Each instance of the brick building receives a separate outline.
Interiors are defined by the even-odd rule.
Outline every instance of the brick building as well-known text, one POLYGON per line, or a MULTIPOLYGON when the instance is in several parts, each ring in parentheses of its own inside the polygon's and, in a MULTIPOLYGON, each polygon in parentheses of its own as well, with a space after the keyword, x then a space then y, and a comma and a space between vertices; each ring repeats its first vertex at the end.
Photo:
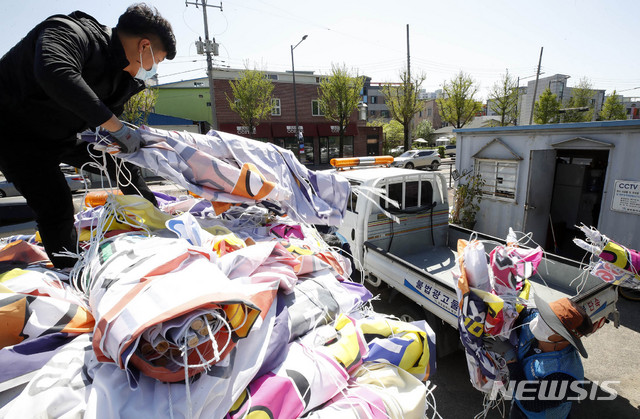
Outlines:
MULTIPOLYGON (((257 140, 273 143, 294 152, 304 164, 317 167, 327 166, 331 158, 338 157, 339 147, 338 126, 321 113, 318 102, 318 90, 321 79, 327 76, 319 76, 309 72, 296 72, 296 87, 298 122, 304 136, 304 150, 300 152, 299 143, 295 136, 295 112, 293 90, 293 78, 291 72, 265 72, 267 76, 274 83, 272 113, 269 119, 260 123, 251 137, 257 140)), ((209 92, 208 78, 196 79, 158 85, 159 93, 155 111, 160 114, 189 119, 201 125, 204 129, 211 125, 211 107, 209 92)), ((249 137, 248 127, 243 126, 238 115, 231 110, 227 98, 232 96, 230 81, 237 79, 242 70, 215 70, 214 75, 214 86, 216 117, 220 130, 249 137)), ((366 121, 359 121, 357 109, 352 115, 345 132, 344 149, 344 157, 374 155, 381 155, 383 134, 381 127, 365 127, 366 121)))

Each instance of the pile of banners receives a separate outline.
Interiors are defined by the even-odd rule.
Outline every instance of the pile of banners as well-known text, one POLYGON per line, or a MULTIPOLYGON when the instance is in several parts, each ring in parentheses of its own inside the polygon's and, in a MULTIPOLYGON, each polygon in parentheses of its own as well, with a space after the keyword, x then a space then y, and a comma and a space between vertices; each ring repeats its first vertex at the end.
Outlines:
POLYGON ((74 270, 53 269, 36 236, 12 236, 0 244, 0 417, 186 417, 239 418, 254 415, 276 418, 317 417, 422 418, 426 412, 428 388, 424 383, 435 370, 435 337, 425 321, 407 323, 373 312, 367 302, 372 296, 361 284, 350 281, 351 263, 339 250, 329 247, 315 228, 305 222, 332 224, 340 221, 346 204, 339 200, 348 195, 348 185, 327 174, 320 175, 301 168, 285 150, 276 150, 284 169, 254 162, 275 158, 261 145, 232 135, 228 145, 201 145, 220 138, 221 134, 183 141, 183 134, 150 131, 147 146, 127 158, 154 161, 204 199, 191 196, 176 198, 156 193, 159 209, 139 196, 108 195, 102 205, 87 208, 76 216, 80 248, 74 270), (218 148, 227 153, 201 168, 193 156, 218 148))
POLYGON ((458 240, 458 269, 454 270, 453 274, 457 282, 457 291, 460 303, 458 326, 461 340, 464 347, 472 386, 485 393, 491 393, 495 383, 500 382, 506 385, 510 379, 506 360, 516 354, 506 353, 502 348, 514 348, 517 343, 517 335, 514 331, 513 325, 529 297, 531 285, 528 279, 536 273, 543 256, 543 251, 540 247, 529 249, 518 247, 515 235, 511 228, 505 244, 497 246, 490 252, 488 264, 483 243, 478 240, 458 240))

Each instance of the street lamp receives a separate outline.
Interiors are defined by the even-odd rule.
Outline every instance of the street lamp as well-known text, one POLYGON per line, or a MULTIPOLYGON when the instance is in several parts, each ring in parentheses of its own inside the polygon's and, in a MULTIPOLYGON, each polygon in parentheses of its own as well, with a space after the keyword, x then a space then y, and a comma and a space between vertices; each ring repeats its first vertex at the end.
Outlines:
POLYGON ((293 52, 296 47, 308 37, 308 35, 304 35, 300 41, 295 45, 291 45, 291 58, 292 64, 293 86, 294 102, 295 124, 296 128, 295 129, 296 138, 301 144, 301 147, 299 143, 299 153, 304 153, 304 148, 303 150, 304 144, 303 139, 300 134, 298 121, 297 104, 296 88, 295 75, 294 56, 293 52))

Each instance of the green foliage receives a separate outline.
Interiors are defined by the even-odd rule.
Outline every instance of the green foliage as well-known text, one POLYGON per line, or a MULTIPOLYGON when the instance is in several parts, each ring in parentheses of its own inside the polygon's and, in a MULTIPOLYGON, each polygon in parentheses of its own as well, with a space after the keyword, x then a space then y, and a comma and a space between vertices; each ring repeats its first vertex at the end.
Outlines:
POLYGON ((440 113, 442 120, 448 122, 455 128, 461 128, 474 117, 476 113, 482 109, 481 103, 475 100, 474 97, 478 89, 470 75, 465 74, 461 71, 459 74, 443 85, 444 98, 437 100, 440 113))
POLYGON ((153 112, 158 96, 158 88, 146 88, 129 99, 124 106, 123 113, 121 114, 120 119, 137 125, 143 125, 147 124, 149 114, 153 112))
POLYGON ((438 146, 438 152, 441 158, 445 158, 445 146, 438 146))
POLYGON ((498 121, 498 126, 502 126, 515 125, 518 117, 518 87, 517 82, 507 71, 505 75, 503 75, 501 80, 495 83, 489 95, 490 109, 499 115, 501 120, 498 121))
POLYGON ((534 122, 537 124, 542 124, 559 123, 559 115, 560 103, 557 98, 557 95, 553 94, 548 87, 540 96, 538 101, 535 103, 534 114, 534 122))
POLYGON ((431 143, 431 140, 435 131, 430 121, 426 120, 423 120, 416 126, 412 135, 413 138, 423 138, 431 143))
POLYGON ((482 199, 482 189, 485 183, 480 174, 478 173, 472 175, 468 174, 460 178, 457 188, 454 192, 454 200, 453 207, 450 214, 450 222, 468 228, 472 228, 475 223, 477 212, 481 209, 479 205, 482 199), (465 183, 460 182, 465 178, 465 183))
POLYGON ((420 88, 426 77, 423 73, 414 78, 410 78, 408 73, 405 69, 400 75, 401 82, 399 86, 389 84, 382 86, 381 90, 385 97, 385 102, 390 112, 392 119, 398 122, 403 126, 404 138, 403 143, 406 151, 409 149, 409 129, 412 118, 422 107, 422 101, 418 99, 418 95, 420 88))
MULTIPOLYGON (((390 149, 403 145, 404 133, 404 126, 394 119, 383 125, 383 131, 385 140, 384 145, 384 152, 388 153, 390 149)), ((405 151, 409 149, 405 147, 405 151)))
POLYGON ((600 120, 627 120, 626 110, 624 104, 620 101, 619 97, 614 89, 612 94, 608 96, 604 103, 603 108, 600 114, 600 120))
POLYGON ((589 80, 585 78, 583 78, 576 87, 571 88, 571 97, 563 104, 564 108, 575 108, 586 107, 591 108, 587 111, 567 110, 562 116, 562 122, 587 122, 592 120, 594 112, 594 106, 591 102, 595 93, 589 80))
POLYGON ((272 111, 272 93, 274 88, 273 84, 262 71, 245 69, 240 74, 238 79, 230 82, 232 93, 232 98, 225 94, 231 110, 239 116, 244 126, 248 128, 249 135, 253 135, 255 127, 259 125, 261 121, 269 119, 272 111))
POLYGON ((387 123, 381 118, 377 118, 372 120, 371 120, 366 123, 366 126, 376 127, 380 127, 385 125, 387 123))
POLYGON ((323 110, 326 118, 337 123, 339 127, 339 156, 343 158, 344 140, 344 134, 352 114, 356 109, 361 100, 360 95, 364 85, 364 77, 356 75, 353 77, 345 65, 340 66, 332 63, 332 70, 331 75, 320 82, 319 93, 319 101, 321 109, 323 110))

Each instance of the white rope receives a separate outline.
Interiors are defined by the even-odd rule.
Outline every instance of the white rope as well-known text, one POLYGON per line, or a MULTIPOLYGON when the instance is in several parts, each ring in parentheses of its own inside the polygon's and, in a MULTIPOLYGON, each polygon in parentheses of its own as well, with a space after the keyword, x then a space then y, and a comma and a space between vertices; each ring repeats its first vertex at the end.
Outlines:
MULTIPOLYGON (((438 413, 437 408, 437 401, 434 394, 433 394, 437 387, 434 383, 432 386, 428 379, 425 384, 427 391, 425 400, 427 407, 433 409, 433 414, 430 419, 434 419, 437 418, 442 419, 442 416, 438 413), (430 402, 430 399, 433 400, 433 403, 430 402)), ((425 412, 426 417, 427 412, 425 412)))
POLYGON ((182 354, 185 366, 184 370, 185 374, 185 387, 188 410, 188 418, 193 418, 192 405, 190 387, 188 371, 188 363, 187 356, 186 343, 182 350, 182 354))

